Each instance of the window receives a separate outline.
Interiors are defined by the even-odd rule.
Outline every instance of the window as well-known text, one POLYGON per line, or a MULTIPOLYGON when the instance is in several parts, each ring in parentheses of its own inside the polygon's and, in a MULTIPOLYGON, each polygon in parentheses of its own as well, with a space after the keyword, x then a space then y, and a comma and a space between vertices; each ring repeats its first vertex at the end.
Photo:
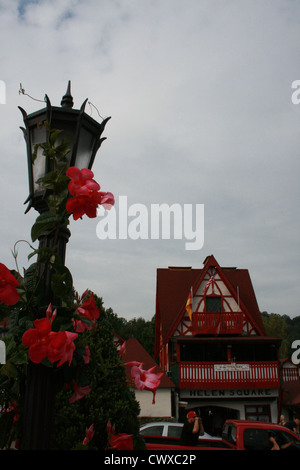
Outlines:
POLYGON ((249 428, 251 429, 246 429, 244 432, 244 446, 246 450, 270 450, 271 448, 271 444, 269 440, 269 437, 267 429, 255 429, 249 428))
POLYGON ((206 312, 211 313, 221 313, 222 309, 222 304, 221 297, 211 296, 213 297, 206 297, 206 312))
POLYGON ((245 406, 245 419, 248 420, 256 420, 265 422, 269 422, 271 420, 270 407, 269 405, 259 405, 255 406, 245 406))
POLYGON ((270 441, 270 437, 275 438, 276 442, 279 446, 281 450, 300 450, 300 445, 299 441, 295 440, 292 434, 284 431, 271 429, 257 429, 251 428, 245 430, 244 435, 244 443, 245 449, 250 450, 270 450, 272 446, 270 441))
POLYGON ((168 425, 168 436, 171 437, 180 437, 181 435, 182 430, 182 426, 170 425, 168 425))
POLYGON ((150 426, 140 431, 140 434, 144 435, 157 436, 162 436, 164 427, 163 425, 157 425, 155 426, 150 426))
POLYGON ((225 423, 224 428, 223 426, 222 438, 233 444, 237 443, 236 442, 236 427, 230 423, 225 423))

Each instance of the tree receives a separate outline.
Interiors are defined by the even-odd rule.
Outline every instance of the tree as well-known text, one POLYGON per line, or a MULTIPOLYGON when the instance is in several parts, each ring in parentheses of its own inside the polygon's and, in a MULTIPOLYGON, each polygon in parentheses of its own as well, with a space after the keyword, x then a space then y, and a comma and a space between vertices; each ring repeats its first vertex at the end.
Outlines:
POLYGON ((281 315, 277 314, 269 314, 266 312, 262 312, 262 318, 265 328, 267 336, 277 338, 281 338, 282 340, 279 352, 281 358, 286 358, 289 354, 289 350, 290 342, 287 336, 287 332, 288 328, 285 319, 281 315))
POLYGON ((95 328, 85 333, 83 338, 91 351, 90 362, 87 366, 86 383, 91 385, 91 392, 72 405, 68 402, 72 393, 65 389, 57 396, 55 422, 56 448, 66 450, 80 448, 85 434, 85 430, 93 424, 95 433, 94 437, 90 444, 89 448, 97 450, 105 449, 107 445, 107 438, 106 427, 108 420, 115 424, 115 433, 133 434, 135 448, 143 448, 143 442, 139 435, 139 424, 138 420, 139 406, 133 393, 126 382, 125 368, 120 361, 118 352, 113 341, 113 330, 109 320, 109 316, 103 307, 102 299, 95 295, 95 302, 100 311, 100 318, 95 328))
POLYGON ((114 313, 112 309, 107 310, 108 317, 114 331, 125 340, 130 338, 134 338, 138 340, 147 352, 153 357, 154 355, 155 322, 155 316, 149 321, 148 321, 141 317, 135 318, 128 320, 119 317, 114 313))

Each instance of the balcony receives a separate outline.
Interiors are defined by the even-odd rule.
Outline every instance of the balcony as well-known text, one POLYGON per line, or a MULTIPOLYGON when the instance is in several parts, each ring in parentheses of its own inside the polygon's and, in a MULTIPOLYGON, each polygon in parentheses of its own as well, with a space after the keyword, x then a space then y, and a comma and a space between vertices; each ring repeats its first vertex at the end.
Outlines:
POLYGON ((283 381, 285 382, 298 381, 300 378, 299 371, 300 370, 296 367, 292 368, 283 368, 282 371, 283 381))
POLYGON ((265 362, 258 362, 218 363, 209 363, 183 362, 179 363, 179 375, 178 380, 179 388, 186 389, 210 389, 265 388, 277 388, 280 386, 279 369, 279 363, 276 361, 272 362, 269 361, 265 362))
POLYGON ((193 313, 192 321, 192 325, 194 334, 231 334, 241 334, 243 329, 242 318, 242 312, 234 313, 225 313, 193 313))

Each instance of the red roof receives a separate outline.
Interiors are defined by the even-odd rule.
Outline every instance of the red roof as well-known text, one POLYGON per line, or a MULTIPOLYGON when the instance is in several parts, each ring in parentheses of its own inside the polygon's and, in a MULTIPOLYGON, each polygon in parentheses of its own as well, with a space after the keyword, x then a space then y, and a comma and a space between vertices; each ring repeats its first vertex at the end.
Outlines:
POLYGON ((261 335, 265 335, 264 327, 249 273, 247 269, 243 269, 220 267, 212 254, 205 259, 203 269, 193 269, 190 267, 173 267, 157 270, 156 311, 156 318, 155 353, 157 356, 159 345, 159 338, 161 333, 163 343, 167 341, 172 334, 173 328, 177 324, 179 316, 184 312, 186 303, 191 287, 193 287, 194 292, 211 266, 217 267, 219 273, 233 297, 237 299, 237 289, 238 287, 240 305, 261 335))
MULTIPOLYGON (((133 338, 129 338, 131 339, 126 340, 126 348, 124 353, 122 359, 124 363, 132 361, 137 361, 143 363, 143 369, 147 370, 155 366, 154 373, 163 373, 163 376, 161 377, 160 384, 158 388, 174 388, 175 386, 173 382, 169 378, 161 369, 150 355, 139 342, 139 341, 133 338)), ((131 367, 126 366, 126 372, 127 380, 131 382, 132 378, 130 374, 131 367)))

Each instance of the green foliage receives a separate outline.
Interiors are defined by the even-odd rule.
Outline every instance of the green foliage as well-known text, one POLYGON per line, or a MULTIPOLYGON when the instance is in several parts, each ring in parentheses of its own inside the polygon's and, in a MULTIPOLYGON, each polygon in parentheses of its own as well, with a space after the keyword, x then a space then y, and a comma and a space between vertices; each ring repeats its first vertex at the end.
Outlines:
POLYGON ((127 385, 124 367, 120 361, 118 352, 113 342, 113 331, 107 314, 103 308, 101 299, 96 297, 96 304, 100 310, 100 317, 96 328, 84 334, 84 339, 91 352, 91 362, 86 368, 86 378, 92 389, 90 393, 74 404, 68 403, 71 393, 67 390, 61 391, 57 397, 56 404, 55 427, 55 444, 57 449, 79 449, 85 435, 85 429, 94 424, 95 435, 89 446, 90 449, 100 450, 107 448, 107 438, 106 427, 108 420, 115 424, 116 434, 121 433, 134 434, 135 448, 140 448, 144 445, 139 436, 139 424, 138 420, 139 406, 134 394, 127 385))
POLYGON ((110 321, 115 332, 125 340, 130 338, 134 338, 138 340, 147 352, 153 357, 154 355, 155 322, 155 316, 149 321, 148 321, 141 317, 130 319, 132 320, 127 320, 121 317, 119 317, 114 313, 112 309, 108 309, 107 312, 109 320, 110 321))
POLYGON ((270 314, 265 311, 261 313, 267 336, 278 338, 282 339, 280 350, 280 358, 290 357, 293 351, 291 347, 292 342, 296 339, 300 339, 300 316, 295 317, 291 318, 287 315, 281 315, 272 313, 270 314))

